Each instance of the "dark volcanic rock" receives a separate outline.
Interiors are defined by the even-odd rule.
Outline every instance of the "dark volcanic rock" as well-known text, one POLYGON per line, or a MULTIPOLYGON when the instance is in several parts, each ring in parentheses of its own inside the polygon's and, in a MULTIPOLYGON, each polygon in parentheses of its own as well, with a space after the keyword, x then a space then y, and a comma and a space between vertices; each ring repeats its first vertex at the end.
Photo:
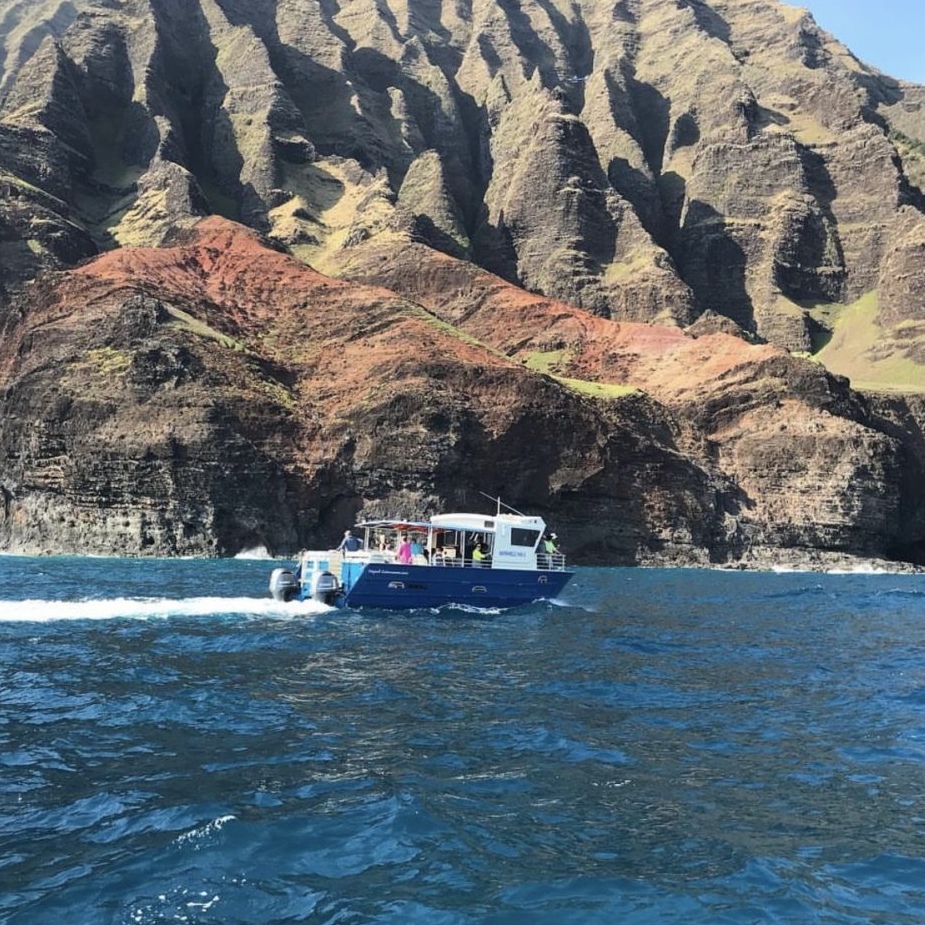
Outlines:
POLYGON ((115 253, 73 272, 50 277, 31 295, 28 308, 8 319, 3 341, 0 445, 5 460, 0 544, 8 550, 145 554, 230 554, 256 545, 283 552, 334 536, 344 522, 362 514, 415 513, 478 503, 480 490, 547 510, 574 495, 575 541, 633 562, 662 532, 656 514, 676 524, 656 545, 682 552, 709 533, 708 476, 673 447, 668 426, 638 416, 637 425, 486 349, 464 344, 424 311, 384 291, 337 284, 270 250, 233 225, 212 221, 180 248, 115 253), (662 471, 680 494, 668 490, 654 506, 638 489, 645 475, 662 471), (595 509, 595 526, 578 527, 581 511, 595 509), (614 540, 609 523, 624 523, 614 540))
POLYGON ((411 303, 382 288, 337 283, 266 247, 237 225, 212 218, 170 249, 120 249, 72 271, 47 276, 7 319, 0 354, 0 452, 5 460, 0 545, 12 551, 225 555, 261 545, 277 553, 328 541, 358 516, 418 516, 449 507, 480 506, 481 491, 553 516, 574 552, 588 561, 721 564, 811 547, 858 555, 918 558, 924 532, 920 483, 910 476, 924 441, 912 415, 874 415, 862 399, 816 365, 726 334, 686 335, 674 328, 612 323, 562 303, 539 298, 420 245, 403 254, 415 274, 392 262, 390 285, 416 281, 411 303), (553 376, 524 368, 545 355, 553 376))

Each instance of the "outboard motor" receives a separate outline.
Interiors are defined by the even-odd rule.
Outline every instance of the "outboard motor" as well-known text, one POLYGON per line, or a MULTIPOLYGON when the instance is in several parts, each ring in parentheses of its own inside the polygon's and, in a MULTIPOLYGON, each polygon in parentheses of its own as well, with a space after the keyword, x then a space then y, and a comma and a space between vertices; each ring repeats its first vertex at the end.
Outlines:
POLYGON ((269 586, 272 597, 277 601, 284 602, 289 602, 295 599, 300 591, 300 583, 291 570, 283 568, 277 568, 272 571, 269 586))
POLYGON ((333 605, 340 589, 338 580, 335 575, 328 571, 312 572, 310 590, 312 599, 318 602, 329 606, 333 605))

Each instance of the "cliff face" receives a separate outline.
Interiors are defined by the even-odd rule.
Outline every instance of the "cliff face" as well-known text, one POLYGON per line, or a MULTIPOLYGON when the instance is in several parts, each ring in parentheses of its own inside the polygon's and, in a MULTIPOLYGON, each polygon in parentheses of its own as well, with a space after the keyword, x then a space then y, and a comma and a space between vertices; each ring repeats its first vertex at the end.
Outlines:
POLYGON ((225 554, 261 544, 279 552, 336 535, 353 517, 477 504, 481 490, 552 514, 569 530, 572 549, 613 561, 731 561, 794 549, 922 558, 922 416, 913 393, 925 382, 923 90, 866 68, 803 12, 770 0, 614 0, 608 3, 224 0, 17 0, 0 13, 0 304, 3 316, 0 544, 9 549, 225 554), (859 386, 894 389, 892 401, 865 399, 836 374, 787 352, 811 353, 859 386))
POLYGON ((536 297, 453 257, 434 259, 426 273, 410 273, 424 247, 409 248, 393 271, 420 283, 413 302, 387 288, 336 282, 265 246, 253 233, 223 219, 207 219, 169 247, 120 249, 73 270, 46 275, 8 316, 0 349, 0 452, 4 461, 0 546, 18 552, 79 550, 115 554, 229 554, 259 546, 278 553, 332 540, 343 525, 363 516, 413 516, 451 507, 482 506, 482 490, 554 517, 577 555, 612 562, 716 562, 778 558, 789 549, 916 557, 924 526, 914 415, 878 414, 817 365, 721 332, 695 338, 675 328, 608 321, 562 303, 536 297))
MULTIPOLYGON (((528 295, 454 258, 429 256, 423 248, 409 248, 378 270, 369 275, 402 292, 495 349, 574 388, 590 382, 630 385, 653 400, 670 427, 672 447, 708 475, 702 503, 710 512, 701 556, 718 561, 781 561, 790 549, 810 557, 816 551, 919 559, 922 530, 922 405, 917 396, 895 395, 891 401, 871 400, 851 390, 846 379, 828 374, 822 366, 771 345, 751 345, 707 319, 685 332, 665 326, 614 322, 589 315, 564 304, 528 295)), ((643 476, 637 489, 651 497, 652 483, 643 476)), ((615 408, 631 405, 629 398, 615 399, 615 408)), ((669 532, 678 521, 665 520, 669 532)))
POLYGON ((490 489, 550 508, 556 496, 574 494, 596 511, 595 543, 612 544, 600 526, 618 521, 627 554, 657 526, 644 517, 643 470, 683 492, 656 490, 662 510, 684 530, 709 531, 707 475, 673 448, 670 428, 654 403, 638 395, 626 415, 590 401, 492 350, 466 340, 435 316, 385 290, 337 283, 262 245, 254 236, 223 220, 208 220, 178 247, 114 252, 75 271, 48 276, 30 295, 28 313, 11 315, 3 337, 2 453, 6 462, 0 540, 13 551, 78 549, 109 553, 227 554, 262 545, 279 552, 337 535, 331 530, 361 515, 414 515, 426 509, 480 503, 479 490, 490 489))
POLYGON ((862 65, 802 11, 771 0, 619 0, 588 5, 474 2, 314 4, 296 0, 121 0, 19 1, 4 15, 0 144, 10 199, 46 210, 42 229, 16 232, 16 210, 4 217, 14 240, 22 235, 19 276, 29 278, 39 266, 86 255, 90 237, 99 246, 155 244, 201 215, 219 213, 269 233, 316 267, 341 272, 352 246, 372 237, 413 238, 482 266, 526 288, 616 319, 689 323, 709 309, 788 349, 811 350, 822 307, 847 305, 879 289, 885 326, 922 308, 880 280, 920 271, 920 258, 905 251, 898 267, 891 247, 906 208, 922 211, 923 88, 897 82, 862 65))

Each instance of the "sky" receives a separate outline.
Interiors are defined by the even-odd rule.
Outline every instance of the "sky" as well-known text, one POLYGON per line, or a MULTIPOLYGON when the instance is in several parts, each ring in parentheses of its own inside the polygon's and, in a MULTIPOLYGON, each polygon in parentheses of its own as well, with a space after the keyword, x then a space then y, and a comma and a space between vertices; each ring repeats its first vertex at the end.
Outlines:
POLYGON ((818 24, 849 48, 856 57, 893 77, 925 84, 925 0, 784 0, 789 5, 809 9, 818 24))

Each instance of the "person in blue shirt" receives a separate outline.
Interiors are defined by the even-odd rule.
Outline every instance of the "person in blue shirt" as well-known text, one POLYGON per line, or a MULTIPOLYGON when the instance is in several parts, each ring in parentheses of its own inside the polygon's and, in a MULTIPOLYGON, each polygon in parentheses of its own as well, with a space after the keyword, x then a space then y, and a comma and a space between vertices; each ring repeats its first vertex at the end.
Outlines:
POLYGON ((342 552, 351 552, 356 551, 362 548, 362 542, 359 538, 354 536, 351 530, 346 530, 343 538, 340 544, 337 548, 337 551, 342 552))

